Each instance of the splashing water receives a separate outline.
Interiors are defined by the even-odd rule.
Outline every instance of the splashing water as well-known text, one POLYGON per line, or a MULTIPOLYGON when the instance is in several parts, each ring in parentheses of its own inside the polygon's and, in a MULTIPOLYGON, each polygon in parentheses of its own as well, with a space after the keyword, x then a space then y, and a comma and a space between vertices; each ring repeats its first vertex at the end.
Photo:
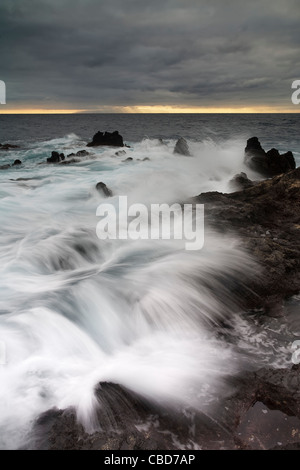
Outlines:
POLYGON ((227 191, 230 178, 243 169, 242 143, 236 140, 227 142, 222 148, 212 141, 189 143, 193 157, 173 156, 174 140, 162 145, 159 141, 146 139, 125 150, 134 162, 123 163, 124 157, 116 157, 112 149, 93 149, 93 155, 84 158, 75 166, 37 165, 49 155, 49 149, 76 151, 83 148, 78 136, 70 134, 67 138, 38 143, 33 149, 23 151, 22 160, 27 164, 17 173, 13 170, 1 173, 0 208, 1 225, 0 242, 0 340, 6 343, 7 364, 0 366, 0 448, 14 448, 20 446, 34 419, 42 412, 54 406, 61 408, 76 407, 79 418, 89 432, 96 428, 95 413, 99 405, 94 395, 94 388, 99 382, 106 381, 120 384, 154 402, 189 405, 202 409, 211 395, 221 389, 223 377, 239 370, 239 359, 232 347, 216 337, 214 326, 221 319, 236 312, 238 308, 230 291, 229 277, 239 279, 252 271, 252 262, 234 240, 208 231, 203 250, 196 252, 185 251, 181 242, 153 240, 138 241, 98 240, 96 236, 96 208, 104 200, 95 189, 97 181, 104 181, 113 192, 112 204, 119 195, 127 195, 129 203, 173 203, 210 190, 227 191), (11 181, 19 177, 27 180, 11 181))

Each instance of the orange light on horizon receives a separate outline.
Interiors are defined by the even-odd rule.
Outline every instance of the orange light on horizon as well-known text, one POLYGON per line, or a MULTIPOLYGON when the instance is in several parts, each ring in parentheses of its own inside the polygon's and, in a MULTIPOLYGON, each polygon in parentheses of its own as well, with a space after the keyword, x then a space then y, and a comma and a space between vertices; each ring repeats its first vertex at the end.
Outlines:
POLYGON ((8 110, 0 108, 0 115, 3 114, 75 114, 83 111, 79 110, 69 109, 36 109, 35 108, 31 109, 21 108, 23 109, 8 109, 8 110))
POLYGON ((0 107, 0 114, 62 114, 95 113, 146 114, 226 114, 243 113, 247 114, 264 113, 300 113, 300 107, 295 106, 290 108, 278 108, 270 106, 245 106, 223 107, 190 107, 182 106, 160 105, 137 105, 135 106, 106 106, 90 109, 50 109, 32 108, 8 109, 4 107, 0 107))

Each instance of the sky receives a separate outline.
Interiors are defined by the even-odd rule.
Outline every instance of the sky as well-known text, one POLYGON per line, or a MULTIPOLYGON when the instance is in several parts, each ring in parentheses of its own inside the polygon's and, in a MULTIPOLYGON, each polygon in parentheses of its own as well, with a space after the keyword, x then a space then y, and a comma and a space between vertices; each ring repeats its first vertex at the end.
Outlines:
POLYGON ((6 83, 6 105, 0 105, 0 113, 39 112, 216 112, 299 112, 300 106, 291 104, 292 82, 300 78, 300 0, 292 0, 134 0, 0 0, 0 79, 6 83))

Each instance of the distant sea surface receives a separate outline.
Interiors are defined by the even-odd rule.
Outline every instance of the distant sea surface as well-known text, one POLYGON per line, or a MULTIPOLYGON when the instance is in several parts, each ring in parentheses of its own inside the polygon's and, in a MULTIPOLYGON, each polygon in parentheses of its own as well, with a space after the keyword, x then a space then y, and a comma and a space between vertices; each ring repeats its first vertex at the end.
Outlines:
POLYGON ((199 141, 210 138, 215 141, 240 138, 244 140, 252 136, 257 136, 266 148, 274 146, 284 150, 289 149, 299 155, 300 133, 300 114, 85 114, 63 115, 0 115, 0 143, 8 141, 17 142, 35 142, 61 138, 73 132, 84 140, 89 140, 97 130, 108 131, 118 130, 126 141, 137 142, 141 140, 146 136, 150 138, 175 139, 181 136, 192 140, 199 141))

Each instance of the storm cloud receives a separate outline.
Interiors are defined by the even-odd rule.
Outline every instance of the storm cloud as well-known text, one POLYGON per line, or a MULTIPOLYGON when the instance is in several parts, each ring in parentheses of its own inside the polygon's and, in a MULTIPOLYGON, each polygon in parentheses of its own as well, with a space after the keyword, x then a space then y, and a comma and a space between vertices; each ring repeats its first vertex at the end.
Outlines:
POLYGON ((149 2, 135 0, 0 0, 0 79, 6 82, 8 108, 48 107, 53 109, 112 110, 123 107, 148 106, 223 107, 269 106, 276 108, 291 108, 291 82, 300 78, 300 28, 300 2, 296 0, 254 0, 246 3, 239 0, 153 0, 149 2))

